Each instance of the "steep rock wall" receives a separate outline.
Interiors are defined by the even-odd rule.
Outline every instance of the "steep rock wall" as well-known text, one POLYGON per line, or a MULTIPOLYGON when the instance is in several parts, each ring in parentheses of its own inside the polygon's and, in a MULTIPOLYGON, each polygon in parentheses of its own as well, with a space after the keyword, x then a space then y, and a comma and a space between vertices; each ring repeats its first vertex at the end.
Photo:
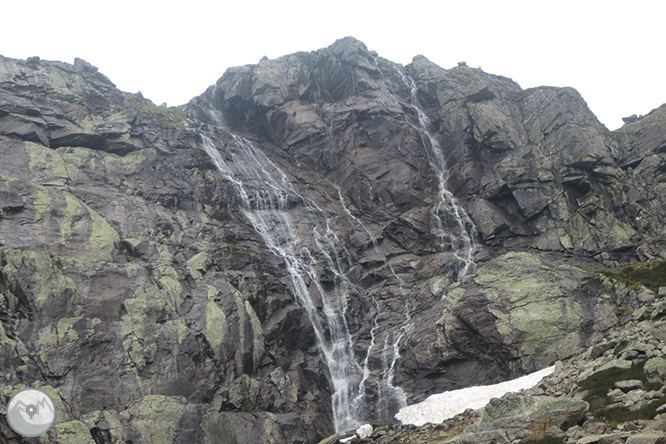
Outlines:
POLYGON ((64 442, 72 426, 124 442, 153 440, 151 428, 169 430, 161 434, 179 442, 214 442, 221 427, 231 442, 247 442, 247 430, 269 428, 265 433, 309 442, 331 430, 326 375, 322 369, 309 325, 281 282, 280 264, 265 254, 254 233, 237 214, 234 193, 219 177, 208 156, 196 148, 197 135, 187 129, 188 121, 183 110, 159 108, 139 96, 122 93, 93 73, 53 62, 28 63, 2 59, 0 130, 2 210, 0 214, 0 292, 2 296, 2 340, 3 398, 24 384, 41 386, 54 396, 60 417, 52 433, 55 442, 64 442), (172 413, 162 417, 162 408, 172 413))
MULTIPOLYGON (((232 156, 241 135, 286 174, 301 198, 288 202, 289 212, 304 214, 305 200, 318 207, 337 240, 337 255, 344 259, 334 271, 319 259, 306 283, 328 291, 345 282, 345 317, 357 361, 369 371, 361 420, 387 419, 399 400, 381 402, 388 381, 413 401, 444 389, 496 381, 541 367, 572 355, 619 322, 617 306, 632 310, 654 295, 639 283, 622 283, 594 271, 635 262, 664 261, 666 130, 663 107, 613 133, 600 124, 574 89, 545 87, 523 90, 512 80, 464 66, 445 71, 419 55, 406 68, 381 58, 350 37, 324 49, 231 69, 211 88, 182 109, 156 107, 138 95, 125 94, 83 60, 70 65, 33 59, 26 62, 0 58, 0 233, 3 399, 25 384, 50 389, 62 416, 48 437, 56 442, 70 436, 89 436, 98 442, 161 441, 239 442, 312 442, 333 432, 331 385, 312 322, 294 298, 287 267, 252 226, 233 181, 224 179, 202 149, 206 138, 225 156, 232 156), (469 218, 456 225, 451 208, 441 209, 428 136, 437 140, 448 166, 447 186, 469 218), (475 269, 459 281, 460 259, 454 243, 462 227, 476 236, 475 269), (437 223, 449 228, 451 238, 443 241, 437 223)), ((299 231, 315 233, 303 218, 299 231)))

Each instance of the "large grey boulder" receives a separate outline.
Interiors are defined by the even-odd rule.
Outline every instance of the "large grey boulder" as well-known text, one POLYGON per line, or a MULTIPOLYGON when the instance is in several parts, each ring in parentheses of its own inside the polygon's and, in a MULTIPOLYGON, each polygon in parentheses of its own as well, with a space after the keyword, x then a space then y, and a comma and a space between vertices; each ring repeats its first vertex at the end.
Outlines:
POLYGON ((509 443, 519 439, 528 440, 537 440, 545 438, 552 426, 565 430, 574 425, 584 416, 590 406, 585 401, 541 396, 531 396, 509 395, 502 398, 493 398, 485 408, 482 418, 478 424, 468 427, 456 442, 463 442, 488 443, 492 442, 509 443))

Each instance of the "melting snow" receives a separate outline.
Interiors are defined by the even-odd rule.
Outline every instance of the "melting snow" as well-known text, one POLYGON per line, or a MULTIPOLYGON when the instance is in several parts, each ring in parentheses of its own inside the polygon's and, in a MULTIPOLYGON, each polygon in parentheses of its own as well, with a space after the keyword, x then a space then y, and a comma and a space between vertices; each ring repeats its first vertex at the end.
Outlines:
POLYGON ((493 398, 500 397, 507 393, 514 392, 533 387, 555 370, 553 366, 516 379, 493 385, 472 387, 450 391, 430 396, 422 402, 402 408, 395 416, 399 420, 404 424, 419 426, 428 423, 439 423, 464 411, 469 408, 476 409, 483 407, 493 398))

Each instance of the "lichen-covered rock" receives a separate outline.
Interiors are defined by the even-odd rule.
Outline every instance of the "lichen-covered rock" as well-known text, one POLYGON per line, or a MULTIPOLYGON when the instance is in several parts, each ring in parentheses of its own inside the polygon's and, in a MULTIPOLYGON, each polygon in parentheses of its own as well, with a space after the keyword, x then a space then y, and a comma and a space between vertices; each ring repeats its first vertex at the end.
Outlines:
POLYGON ((627 444, 666 444, 666 438, 663 434, 659 433, 646 433, 632 436, 628 438, 625 442, 627 444))
MULTIPOLYGON (((328 396, 320 393, 327 385, 307 324, 279 277, 266 279, 276 262, 262 259, 262 248, 243 220, 234 219, 234 198, 229 186, 220 180, 210 159, 196 147, 197 136, 187 129, 188 121, 184 110, 159 108, 143 98, 123 93, 91 72, 60 63, 43 62, 33 65, 0 57, 0 198, 0 296, 2 303, 0 357, 4 401, 22 385, 55 385, 61 418, 49 439, 59 442, 95 439, 94 428, 118 442, 129 439, 127 433, 137 433, 143 443, 161 435, 160 442, 173 442, 172 434, 186 433, 184 422, 173 419, 162 435, 149 431, 153 418, 141 420, 143 413, 123 418, 112 415, 117 427, 91 425, 81 419, 95 412, 125 411, 149 395, 181 400, 166 406, 181 406, 190 428, 197 429, 203 403, 234 410, 269 410, 279 414, 303 411, 310 419, 298 424, 292 419, 275 423, 289 428, 289 436, 311 441, 331 431, 328 396), (285 341, 281 333, 295 329, 300 332, 297 340, 285 341), (286 377, 278 384, 268 376, 278 368, 286 377), (16 118, 37 121, 29 128, 15 125, 16 118), (276 364, 269 356, 290 355, 292 360, 276 364), (272 326, 265 332, 262 323, 272 326)), ((246 421, 266 422, 259 415, 246 421)))
POLYGON ((483 416, 478 424, 467 428, 460 438, 456 442, 464 442, 487 443, 494 442, 511 443, 518 439, 529 440, 537 440, 545 438, 548 431, 553 426, 565 430, 579 421, 588 410, 589 406, 587 402, 579 400, 546 397, 542 396, 531 397, 515 395, 511 395, 501 398, 495 398, 485 407, 483 416))
MULTIPOLYGON (((411 361, 422 362, 422 368, 435 361, 441 376, 439 381, 434 372, 428 374, 429 383, 449 388, 472 385, 488 374, 505 374, 506 379, 520 369, 525 372, 545 367, 556 361, 573 355, 581 348, 603 337, 604 333, 618 323, 614 311, 618 303, 615 292, 606 292, 598 277, 577 267, 562 263, 553 263, 547 254, 526 253, 508 253, 488 261, 479 267, 475 275, 459 287, 449 291, 437 305, 439 316, 432 321, 437 327, 428 324, 417 326, 408 338, 409 347, 405 354, 411 361)), ((410 379, 419 385, 418 370, 414 369, 410 379)))
MULTIPOLYGON (((364 420, 387 420, 398 405, 377 405, 382 390, 404 390, 408 400, 422 399, 434 391, 501 380, 568 358, 599 339, 613 326, 634 322, 660 322, 666 310, 657 303, 665 250, 666 107, 658 109, 611 134, 598 122, 575 89, 545 87, 522 90, 514 81, 465 66, 444 70, 420 55, 405 67, 381 58, 356 39, 344 38, 327 48, 228 70, 213 87, 181 109, 157 107, 139 95, 122 93, 92 65, 0 58, 0 364, 1 403, 26 384, 50 388, 61 416, 45 441, 139 442, 186 440, 196 442, 315 442, 333 433, 330 378, 317 347, 317 332, 290 292, 287 265, 255 232, 235 190, 201 149, 207 136, 229 157, 241 133, 290 178, 302 197, 285 203, 297 215, 307 206, 323 215, 316 227, 299 220, 298 230, 314 245, 326 230, 341 258, 335 271, 319 256, 304 285, 334 293, 344 286, 343 317, 366 390, 364 420), (468 275, 459 280, 461 258, 455 238, 464 230, 477 241, 468 275), (435 147, 448 167, 446 184, 457 200, 443 204, 438 174, 430 165, 435 147), (619 266, 638 261, 644 265, 630 270, 619 266)), ((625 346, 614 358, 627 362, 661 358, 661 343, 645 348, 617 341, 591 350, 594 360, 625 346)), ((645 325, 645 335, 666 341, 666 329, 645 325)), ((14 436, 0 423, 0 437, 14 436)), ((324 308, 316 299, 313 319, 324 308)), ((610 359, 589 366, 593 372, 610 359)))
POLYGON ((655 357, 650 359, 645 363, 644 368, 644 372, 649 382, 655 382, 662 383, 666 381, 666 360, 662 357, 655 357))

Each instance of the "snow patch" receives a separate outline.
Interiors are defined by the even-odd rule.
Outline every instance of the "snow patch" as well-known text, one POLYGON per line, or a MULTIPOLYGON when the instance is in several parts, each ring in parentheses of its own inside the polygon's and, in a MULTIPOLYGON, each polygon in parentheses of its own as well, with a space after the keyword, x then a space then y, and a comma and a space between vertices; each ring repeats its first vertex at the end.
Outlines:
POLYGON ((467 408, 478 409, 483 407, 493 398, 500 397, 507 393, 514 392, 533 387, 545 377, 552 373, 556 367, 552 366, 519 378, 501 383, 487 386, 478 386, 455 390, 432 395, 422 402, 405 407, 399 410, 395 417, 404 424, 419 426, 429 423, 439 423, 460 413, 464 412, 467 408))

